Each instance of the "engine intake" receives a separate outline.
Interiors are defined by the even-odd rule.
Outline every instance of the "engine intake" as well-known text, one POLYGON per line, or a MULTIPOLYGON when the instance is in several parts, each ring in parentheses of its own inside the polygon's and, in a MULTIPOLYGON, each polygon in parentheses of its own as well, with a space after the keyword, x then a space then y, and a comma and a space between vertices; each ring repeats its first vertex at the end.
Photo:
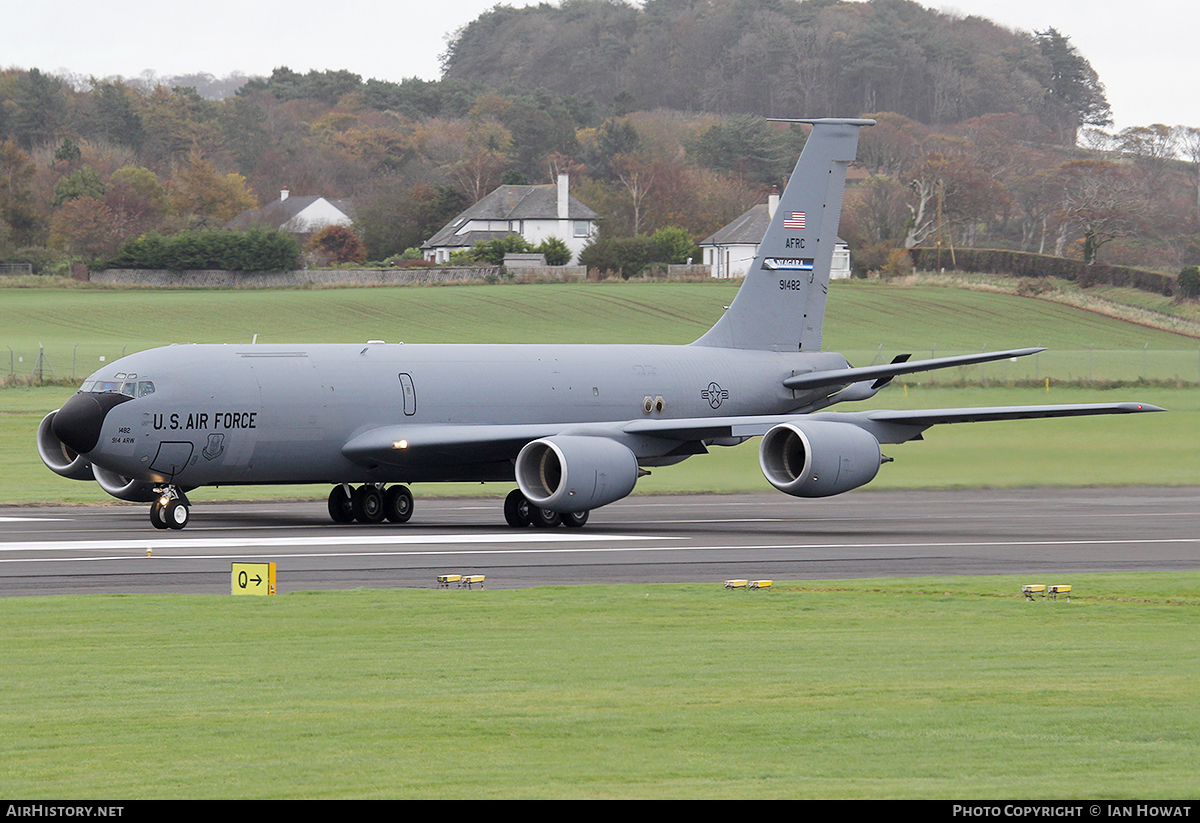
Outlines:
POLYGON ((157 497, 155 490, 155 484, 150 482, 135 480, 128 478, 98 466, 93 466, 93 471, 97 482, 104 491, 119 499, 134 502, 153 502, 157 497))
POLYGON ((516 479, 521 491, 533 505, 561 513, 569 513, 587 511, 623 498, 633 490, 638 474, 638 460, 629 448, 613 440, 602 437, 562 435, 532 441, 523 447, 516 460, 516 479))
POLYGON ((47 467, 59 475, 76 480, 92 480, 94 475, 90 461, 89 461, 62 442, 54 433, 53 425, 58 409, 47 414, 39 425, 36 438, 39 455, 47 467))
POLYGON ((838 494, 864 485, 875 477, 882 461, 879 442, 868 432, 854 425, 834 421, 810 420, 801 422, 780 424, 769 430, 763 438, 760 446, 759 461, 764 476, 776 488, 788 494, 801 497, 822 497, 838 494))

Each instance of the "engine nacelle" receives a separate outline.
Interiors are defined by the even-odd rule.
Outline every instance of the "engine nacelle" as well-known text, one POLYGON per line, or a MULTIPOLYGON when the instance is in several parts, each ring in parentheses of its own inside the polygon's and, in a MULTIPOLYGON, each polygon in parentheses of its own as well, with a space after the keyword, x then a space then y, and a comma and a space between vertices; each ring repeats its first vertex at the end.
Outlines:
POLYGON ((533 505, 561 513, 569 513, 587 511, 621 499, 632 491, 638 476, 638 460, 631 450, 618 442, 602 437, 563 435, 536 440, 524 445, 516 460, 516 479, 521 491, 533 505))
POLYGON ((58 410, 54 410, 46 415, 39 425, 36 438, 39 455, 47 467, 59 475, 76 480, 92 480, 94 475, 91 462, 65 445, 53 432, 52 425, 58 410))
POLYGON ((99 466, 93 466, 93 471, 96 481, 105 492, 119 499, 134 502, 153 502, 157 497, 154 490, 156 484, 145 481, 134 480, 105 469, 99 466))
POLYGON ((765 477, 774 487, 788 494, 803 497, 822 497, 838 494, 864 485, 875 477, 882 460, 879 442, 868 432, 852 424, 820 420, 807 420, 801 422, 780 424, 768 431, 761 441, 759 457, 760 466, 765 477))

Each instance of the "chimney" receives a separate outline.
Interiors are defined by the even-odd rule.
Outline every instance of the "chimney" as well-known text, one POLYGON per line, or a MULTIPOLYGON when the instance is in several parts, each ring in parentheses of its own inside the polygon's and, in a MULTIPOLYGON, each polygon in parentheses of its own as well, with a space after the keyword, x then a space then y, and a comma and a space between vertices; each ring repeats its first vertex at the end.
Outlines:
POLYGON ((772 192, 768 198, 768 211, 769 219, 773 219, 780 201, 780 197, 777 186, 773 186, 772 192))
POLYGON ((288 199, 290 193, 289 189, 285 187, 285 188, 281 189, 280 198, 280 202, 284 201, 288 199))
POLYGON ((565 220, 569 218, 569 175, 565 173, 559 173, 557 181, 557 218, 561 220, 565 220))

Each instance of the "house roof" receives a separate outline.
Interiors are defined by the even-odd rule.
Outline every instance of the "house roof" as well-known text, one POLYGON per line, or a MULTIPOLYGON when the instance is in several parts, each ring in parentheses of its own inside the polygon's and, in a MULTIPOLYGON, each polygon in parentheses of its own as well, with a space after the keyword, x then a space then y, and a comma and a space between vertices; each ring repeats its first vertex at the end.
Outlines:
MULTIPOLYGON (((423 244, 423 248, 463 245, 461 237, 455 237, 455 233, 469 221, 558 220, 557 203, 557 184, 534 185, 502 185, 460 214, 423 244)), ((594 220, 599 216, 596 212, 570 195, 568 201, 568 220, 594 220)), ((509 232, 500 232, 500 237, 509 232)))
POLYGON ((226 224, 225 228, 239 230, 254 228, 278 229, 314 203, 325 200, 351 219, 355 218, 352 200, 346 199, 331 199, 318 196, 290 196, 286 199, 273 201, 260 208, 245 211, 226 224))
POLYGON ((768 204, 764 203, 752 207, 733 221, 703 240, 699 245, 737 245, 746 244, 755 245, 761 243, 770 223, 768 204))
MULTIPOLYGON (((764 203, 752 207, 737 218, 700 242, 700 246, 757 245, 762 242, 770 223, 768 204, 764 203)), ((845 241, 838 237, 835 242, 845 245, 845 241)))

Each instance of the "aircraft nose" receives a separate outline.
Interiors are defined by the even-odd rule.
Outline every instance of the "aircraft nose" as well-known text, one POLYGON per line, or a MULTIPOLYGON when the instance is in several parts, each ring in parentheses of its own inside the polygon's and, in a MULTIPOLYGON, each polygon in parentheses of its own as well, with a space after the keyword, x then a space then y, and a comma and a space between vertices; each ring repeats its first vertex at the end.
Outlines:
POLYGON ((60 408, 55 416, 51 427, 54 435, 64 444, 79 454, 85 454, 93 450, 98 443, 102 426, 107 413, 114 407, 133 398, 125 395, 110 392, 102 393, 81 393, 73 396, 60 408))

